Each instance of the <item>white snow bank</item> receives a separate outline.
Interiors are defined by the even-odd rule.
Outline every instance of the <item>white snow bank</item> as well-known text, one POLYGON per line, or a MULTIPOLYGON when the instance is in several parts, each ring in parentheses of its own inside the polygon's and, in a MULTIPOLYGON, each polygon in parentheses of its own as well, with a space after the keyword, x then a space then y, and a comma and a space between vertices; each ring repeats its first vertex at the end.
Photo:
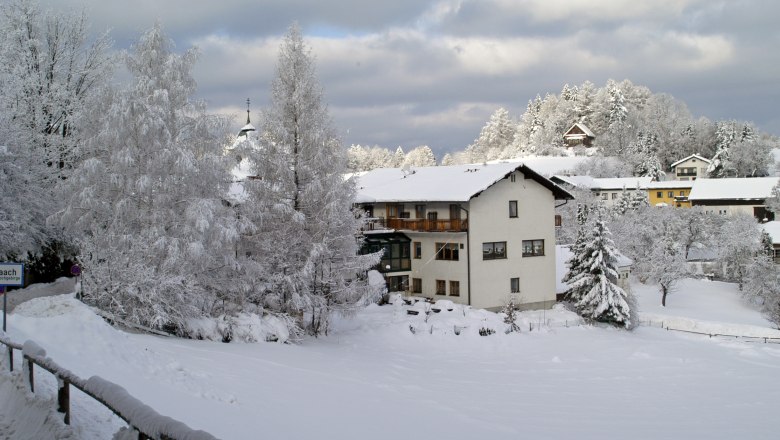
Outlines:
POLYGON ((76 439, 72 428, 64 424, 62 414, 56 412, 55 405, 50 399, 43 398, 30 393, 23 382, 19 373, 12 374, 8 372, 6 363, 2 361, 2 372, 0 372, 0 422, 0 436, 5 439, 76 439))
POLYGON ((148 435, 158 438, 164 435, 168 437, 183 440, 215 440, 216 438, 207 432, 193 430, 183 423, 166 416, 162 416, 153 409, 131 395, 123 388, 98 376, 94 376, 86 381, 85 386, 86 390, 106 402, 134 426, 148 435))

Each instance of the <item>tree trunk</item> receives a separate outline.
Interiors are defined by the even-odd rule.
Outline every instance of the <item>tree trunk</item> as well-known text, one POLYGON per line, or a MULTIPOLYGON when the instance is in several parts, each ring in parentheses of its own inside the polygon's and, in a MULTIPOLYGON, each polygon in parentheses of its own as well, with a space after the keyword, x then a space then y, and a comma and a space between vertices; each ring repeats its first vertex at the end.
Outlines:
POLYGON ((666 299, 668 292, 668 288, 662 284, 661 286, 662 290, 662 306, 665 307, 666 305, 666 299))

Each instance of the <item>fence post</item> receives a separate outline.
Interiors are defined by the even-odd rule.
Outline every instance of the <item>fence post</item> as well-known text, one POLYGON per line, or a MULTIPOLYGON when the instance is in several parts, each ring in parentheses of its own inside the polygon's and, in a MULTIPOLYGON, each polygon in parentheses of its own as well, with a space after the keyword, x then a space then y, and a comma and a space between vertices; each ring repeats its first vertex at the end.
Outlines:
POLYGON ((70 423, 70 415, 69 392, 69 380, 58 378, 58 412, 64 413, 64 423, 69 426, 70 423))
POLYGON ((13 348, 9 346, 8 347, 9 359, 10 371, 13 372, 13 348))
POLYGON ((26 356, 23 356, 23 366, 27 365, 26 366, 28 370, 28 382, 30 387, 30 391, 34 393, 34 364, 30 358, 26 356))

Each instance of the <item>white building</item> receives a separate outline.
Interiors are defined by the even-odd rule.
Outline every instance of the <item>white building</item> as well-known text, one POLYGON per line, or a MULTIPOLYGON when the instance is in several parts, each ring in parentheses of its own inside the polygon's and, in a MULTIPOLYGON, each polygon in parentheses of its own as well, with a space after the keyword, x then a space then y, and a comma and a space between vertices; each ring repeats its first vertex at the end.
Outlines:
POLYGON ((610 207, 614 205, 621 197, 624 192, 640 192, 645 196, 647 187, 652 181, 651 177, 600 178, 595 178, 588 176, 572 176, 556 175, 550 178, 554 183, 589 189, 603 202, 605 206, 610 207))
POLYGON ((697 154, 693 154, 672 164, 671 165, 671 178, 677 180, 695 180, 698 178, 707 178, 707 170, 712 161, 697 154))
POLYGON ((763 177, 759 178, 737 178, 705 179, 697 180, 693 186, 688 198, 693 206, 704 206, 706 211, 718 214, 729 215, 741 212, 755 216, 759 221, 775 219, 773 213, 766 210, 766 199, 771 197, 772 189, 780 181, 779 177, 763 177))
POLYGON ((524 308, 550 307, 555 301, 555 233, 554 220, 556 200, 568 200, 573 198, 568 192, 521 163, 504 163, 413 168, 409 170, 395 169, 379 169, 357 176, 357 201, 372 219, 365 234, 366 251, 386 249, 379 269, 385 274, 390 289, 435 299, 447 299, 479 308, 496 309, 504 305, 510 293, 517 293, 524 308))

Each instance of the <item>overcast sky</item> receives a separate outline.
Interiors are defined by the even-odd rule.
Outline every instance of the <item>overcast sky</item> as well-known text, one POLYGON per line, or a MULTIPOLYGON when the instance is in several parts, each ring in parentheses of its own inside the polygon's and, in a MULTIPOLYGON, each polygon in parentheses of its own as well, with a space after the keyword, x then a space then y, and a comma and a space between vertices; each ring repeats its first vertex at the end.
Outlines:
POLYGON ((202 55, 195 71, 200 97, 208 102, 210 111, 235 114, 237 128, 244 122, 246 97, 252 100, 253 117, 266 102, 280 39, 293 21, 298 22, 317 59, 318 72, 333 119, 344 143, 409 148, 428 144, 440 159, 445 152, 460 150, 473 141, 491 114, 501 106, 517 118, 536 94, 559 93, 564 83, 580 84, 587 79, 600 87, 609 79, 632 81, 683 100, 695 116, 753 121, 761 130, 780 136, 780 0, 446 0, 438 1, 404 0, 271 1, 137 0, 120 2, 101 0, 41 0, 43 6, 58 10, 86 10, 94 32, 110 29, 117 48, 126 48, 158 19, 181 50, 197 45, 202 55))

